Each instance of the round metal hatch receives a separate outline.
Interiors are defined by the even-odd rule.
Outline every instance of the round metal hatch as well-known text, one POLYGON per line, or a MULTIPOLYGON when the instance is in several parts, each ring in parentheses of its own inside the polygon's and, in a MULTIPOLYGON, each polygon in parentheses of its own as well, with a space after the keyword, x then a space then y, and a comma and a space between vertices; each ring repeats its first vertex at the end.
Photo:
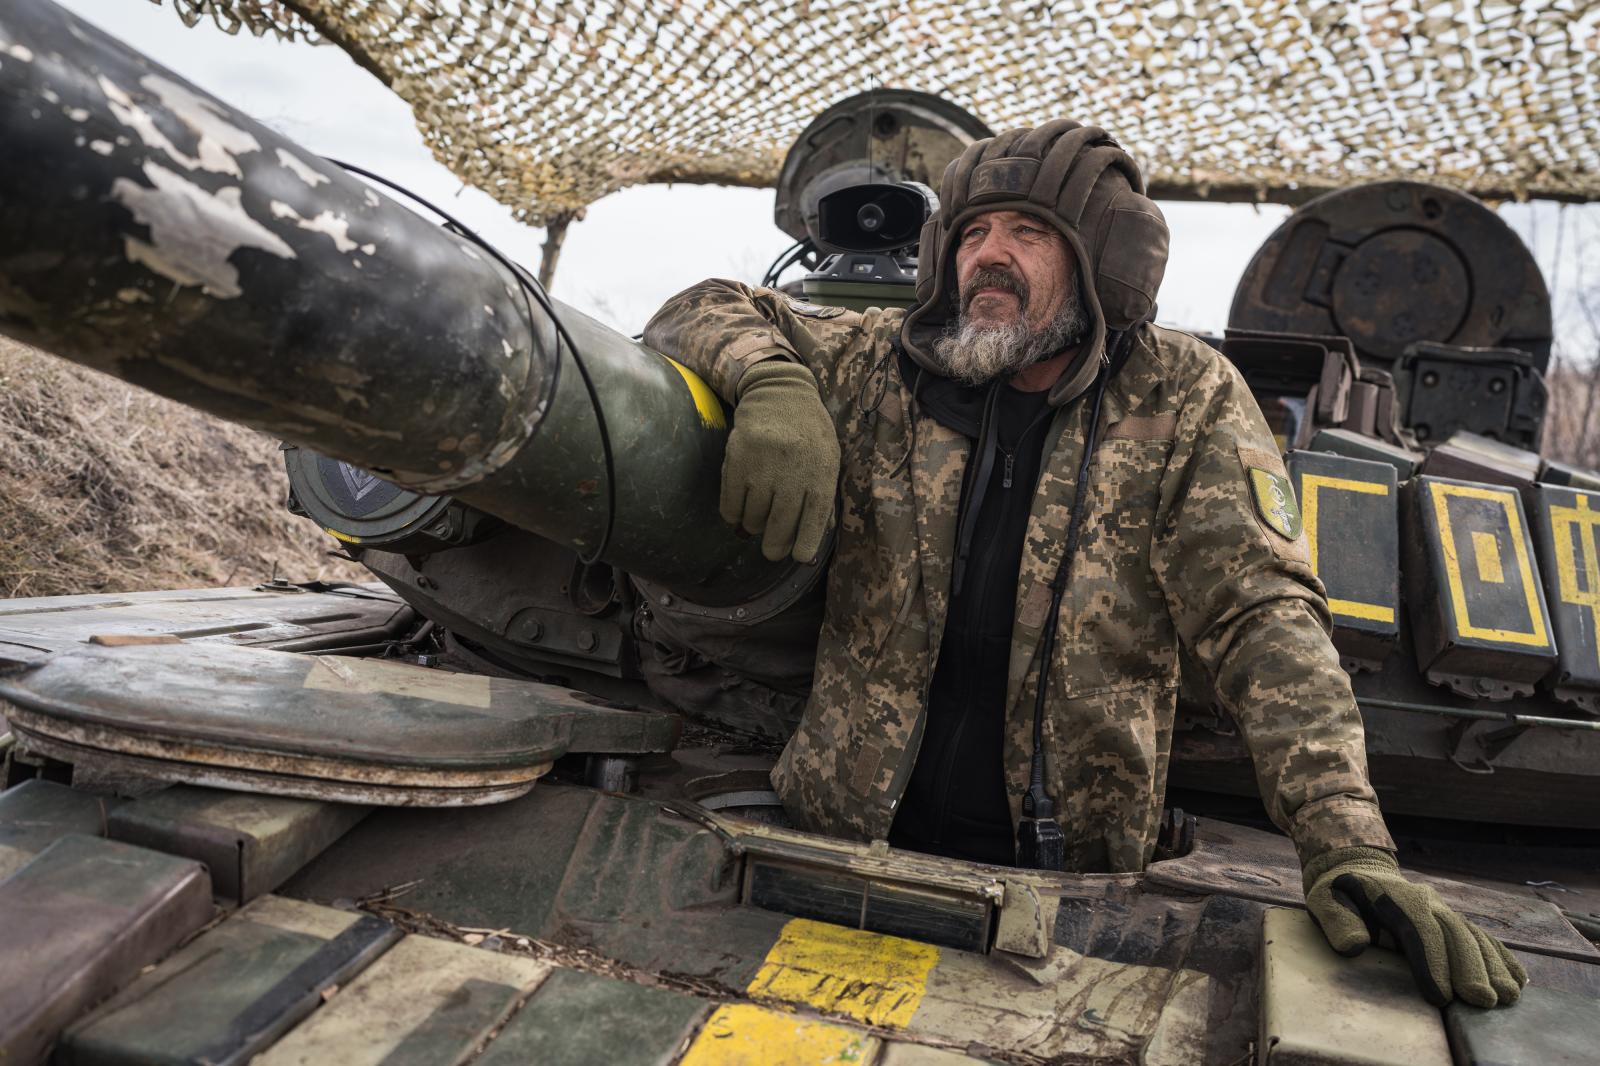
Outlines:
POLYGON ((1235 291, 1229 328, 1349 337, 1362 358, 1389 365, 1415 342, 1434 342, 1466 347, 1516 348, 1532 353, 1541 372, 1549 360, 1552 333, 1550 297, 1541 273, 1528 248, 1496 212, 1475 198, 1447 188, 1416 182, 1383 182, 1325 194, 1299 208, 1258 250, 1235 291))
POLYGON ((918 181, 936 189, 947 165, 975 140, 994 135, 984 123, 963 108, 929 93, 899 89, 877 89, 851 96, 831 106, 808 125, 788 151, 776 184, 775 224, 795 239, 816 238, 817 200, 822 196, 850 185, 874 182, 918 181))

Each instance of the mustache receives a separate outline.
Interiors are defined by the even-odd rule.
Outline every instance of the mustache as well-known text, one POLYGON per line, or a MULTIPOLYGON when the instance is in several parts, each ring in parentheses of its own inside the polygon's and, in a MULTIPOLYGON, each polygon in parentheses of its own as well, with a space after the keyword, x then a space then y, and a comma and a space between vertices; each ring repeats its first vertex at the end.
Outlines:
POLYGON ((995 288, 1016 295, 1024 308, 1028 305, 1029 291, 1026 282, 1002 270, 994 268, 983 268, 974 273, 962 290, 961 295, 961 311, 966 311, 976 294, 986 288, 995 288))

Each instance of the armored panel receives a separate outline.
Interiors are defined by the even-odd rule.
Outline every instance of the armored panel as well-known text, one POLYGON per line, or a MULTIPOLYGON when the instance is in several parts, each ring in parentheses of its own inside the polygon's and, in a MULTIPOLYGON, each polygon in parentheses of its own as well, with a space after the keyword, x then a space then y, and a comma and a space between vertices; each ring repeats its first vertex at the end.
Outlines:
POLYGON ((1554 461, 1545 461, 1538 478, 1540 482, 1600 492, 1600 472, 1554 461))
POLYGON ((1425 475, 1490 484, 1505 485, 1521 489, 1531 486, 1539 474, 1542 462, 1537 453, 1463 430, 1455 433, 1445 442, 1430 451, 1422 469, 1425 475))
POLYGON ((1527 499, 1560 659, 1551 679, 1556 697, 1600 716, 1600 613, 1600 551, 1596 527, 1600 525, 1600 493, 1542 484, 1534 487, 1527 499))
POLYGON ((438 1066, 465 1061, 551 971, 548 963, 419 936, 408 936, 362 973, 327 1004, 254 1061, 255 1066, 314 1066, 335 1061, 343 1066, 438 1066))
POLYGON ((84 793, 54 782, 35 778, 0 793, 0 882, 23 867, 37 854, 67 834, 104 835, 108 813, 118 803, 114 798, 84 793))
POLYGON ((1310 451, 1342 455, 1358 459, 1387 463, 1394 467, 1398 481, 1407 481, 1415 474, 1422 460, 1420 455, 1400 446, 1343 429, 1322 429, 1315 434, 1309 446, 1310 451))
POLYGON ((1399 636, 1399 530, 1396 468, 1388 464, 1317 452, 1293 451, 1287 457, 1287 467, 1301 511, 1310 554, 1310 565, 1325 585, 1334 623, 1333 641, 1348 665, 1375 670, 1391 651, 1399 636))
POLYGON ((120 843, 72 834, 53 844, 0 886, 0 930, 4 930, 5 948, 0 954, 0 1062, 31 1063, 41 1058, 62 1027, 89 1006, 113 992, 206 923, 213 914, 208 874, 199 864, 120 843))
POLYGON ((1335 953, 1307 913, 1297 910, 1275 909, 1265 912, 1262 925, 1260 1063, 1264 1066, 1451 1066, 1452 1058, 1440 1014, 1419 995, 1408 964, 1398 953, 1374 947, 1348 960, 1335 953))
POLYGON ((1480 1009, 1456 1001, 1447 1007, 1444 1020, 1458 1066, 1589 1066, 1600 1056, 1600 1000, 1539 986, 1537 980, 1524 989, 1515 1009, 1480 1009))
POLYGON ((346 983, 402 937, 391 924, 374 917, 276 897, 264 897, 190 943, 64 1032, 57 1058, 73 1066, 181 1066, 192 1063, 243 1064, 320 1006, 324 991, 346 983))
POLYGON ((1406 590, 1419 670, 1432 682, 1473 698, 1503 699, 1532 693, 1534 683, 1549 673, 1557 658, 1539 574, 1519 494, 1514 489, 1420 476, 1404 488, 1406 590))
POLYGON ((338 802, 450 806, 495 802, 523 794, 577 738, 589 752, 669 750, 677 735, 677 719, 670 715, 628 710, 595 697, 533 682, 452 672, 375 659, 309 656, 212 645, 165 644, 115 648, 88 648, 60 655, 0 681, 0 696, 14 704, 7 716, 28 749, 72 763, 91 763, 166 780, 338 802))
POLYGON ((1404 400, 1403 422, 1424 445, 1446 440, 1460 430, 1485 435, 1533 450, 1538 448, 1549 394, 1532 353, 1518 348, 1475 348, 1422 342, 1408 346, 1394 366, 1404 400))
POLYGON ((242 904, 276 888, 364 817, 369 807, 178 785, 123 805, 109 817, 109 837, 204 862, 210 870, 214 891, 220 896, 242 904))
POLYGON ((697 1021, 710 1011, 710 1003, 690 996, 580 971, 562 969, 552 973, 525 1007, 516 1014, 476 1062, 478 1066, 521 1066, 530 1062, 548 1066, 585 1066, 602 1062, 610 1066, 662 1066, 675 1060, 697 1021), (619 1043, 614 1035, 626 1031, 629 1039, 619 1043))

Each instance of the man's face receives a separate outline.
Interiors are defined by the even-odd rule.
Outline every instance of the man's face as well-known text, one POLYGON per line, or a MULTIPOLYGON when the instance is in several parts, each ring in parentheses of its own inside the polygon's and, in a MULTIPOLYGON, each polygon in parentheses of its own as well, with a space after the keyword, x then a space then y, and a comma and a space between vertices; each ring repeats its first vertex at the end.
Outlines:
POLYGON ((1021 323, 1031 331, 1043 330, 1060 310, 1070 293, 1075 296, 1076 267, 1065 238, 1050 224, 1030 214, 1014 211, 995 211, 977 216, 963 227, 956 246, 955 265, 962 314, 969 323, 982 328, 1001 328, 1021 323))
POLYGON ((954 249, 959 313, 933 348, 951 378, 977 386, 1036 364, 1080 343, 1089 325, 1080 292, 1076 261, 1063 235, 1048 223, 1032 215, 1014 211, 994 211, 977 216, 961 229, 954 249))

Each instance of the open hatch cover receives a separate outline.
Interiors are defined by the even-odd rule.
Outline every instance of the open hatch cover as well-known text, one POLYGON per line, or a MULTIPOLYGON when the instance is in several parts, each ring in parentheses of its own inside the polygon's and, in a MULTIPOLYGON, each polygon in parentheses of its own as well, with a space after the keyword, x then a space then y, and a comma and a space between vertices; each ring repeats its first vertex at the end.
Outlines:
POLYGON ((570 752, 636 754, 670 750, 678 737, 679 719, 669 714, 627 708, 580 692, 529 681, 450 672, 384 660, 308 655, 221 645, 173 643, 74 649, 0 678, 0 698, 11 704, 4 715, 27 747, 49 757, 166 780, 314 799, 401 806, 463 806, 500 802, 526 793, 557 758, 570 752))

